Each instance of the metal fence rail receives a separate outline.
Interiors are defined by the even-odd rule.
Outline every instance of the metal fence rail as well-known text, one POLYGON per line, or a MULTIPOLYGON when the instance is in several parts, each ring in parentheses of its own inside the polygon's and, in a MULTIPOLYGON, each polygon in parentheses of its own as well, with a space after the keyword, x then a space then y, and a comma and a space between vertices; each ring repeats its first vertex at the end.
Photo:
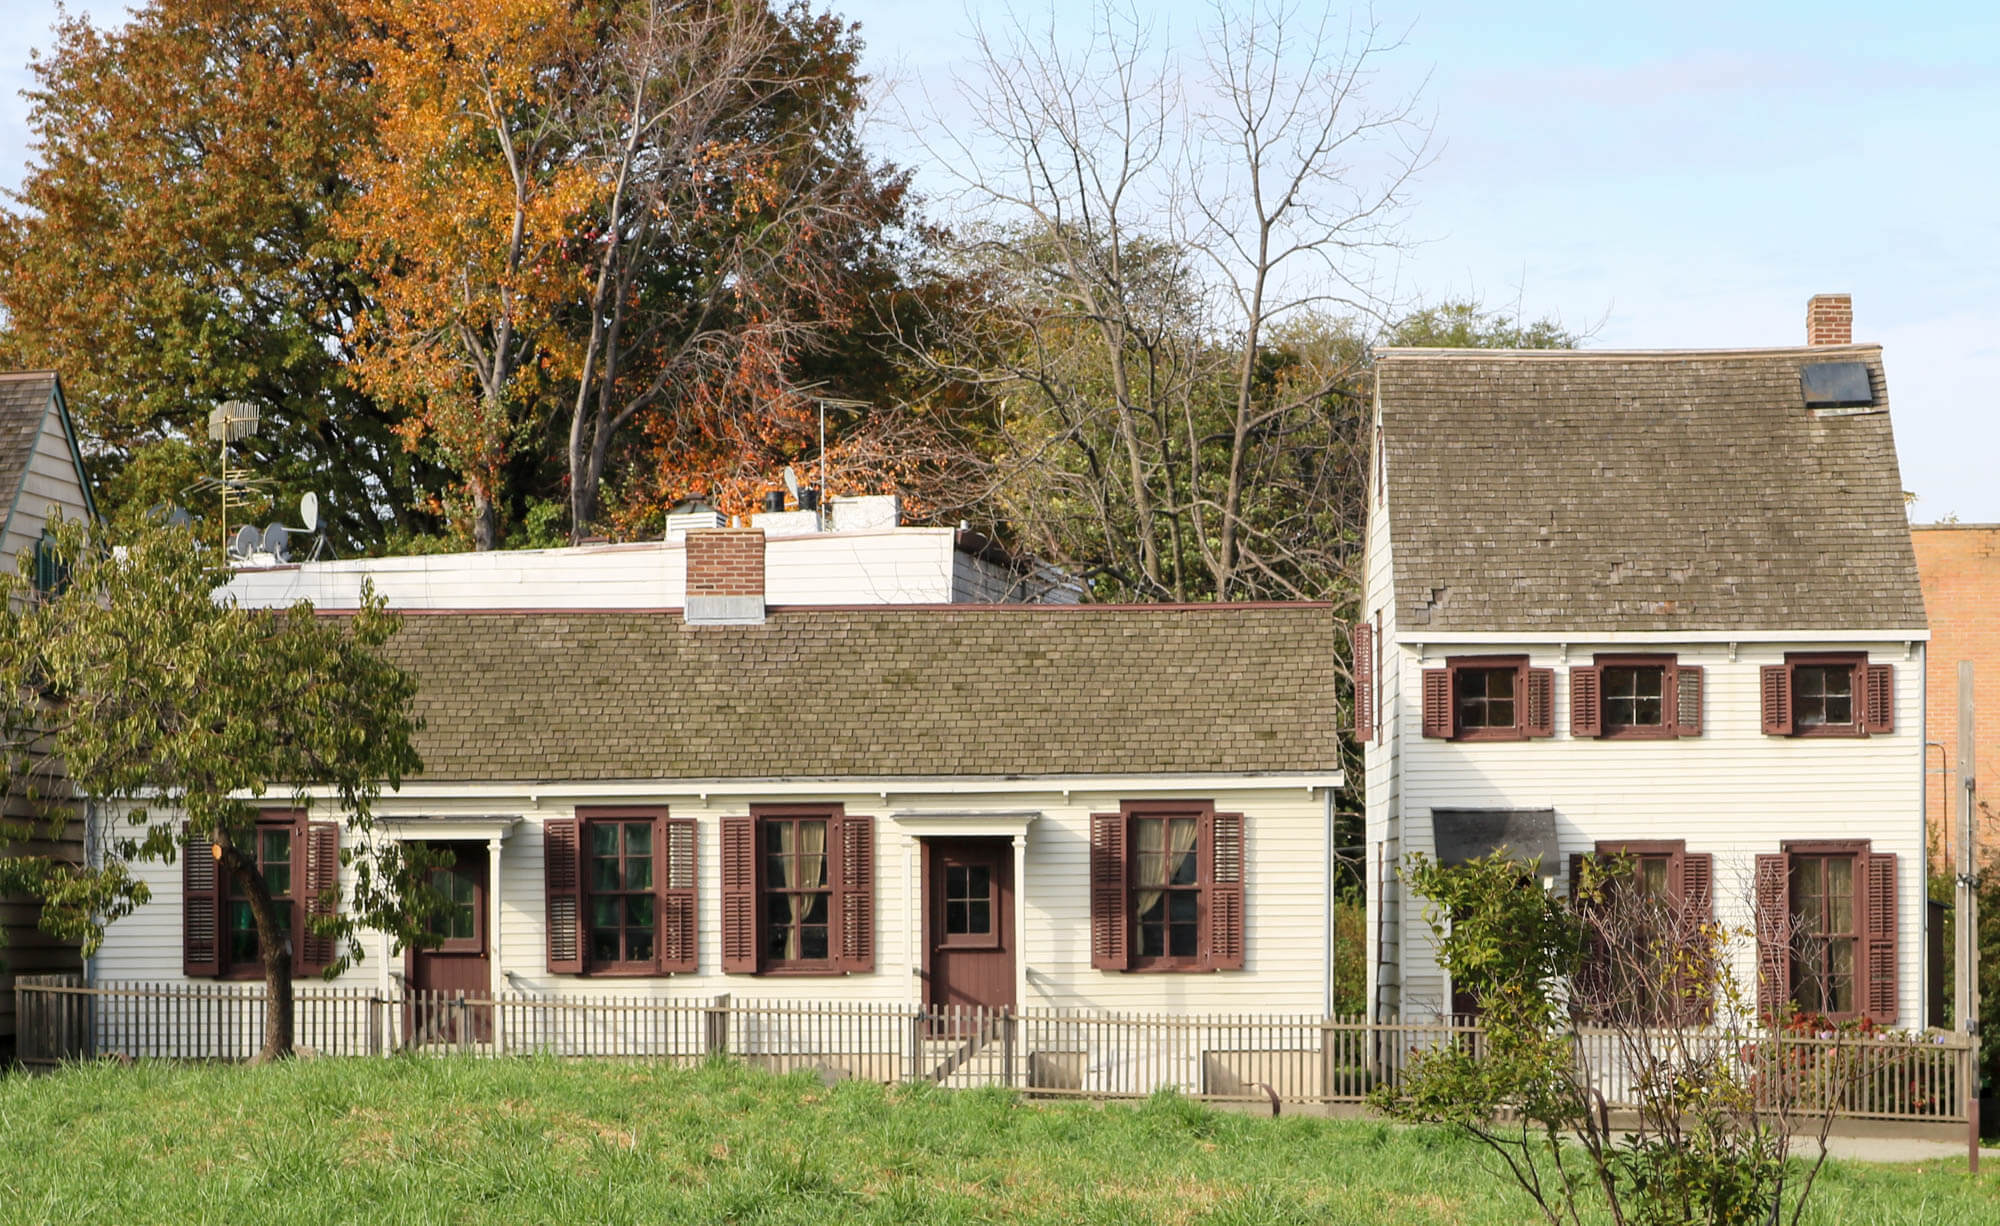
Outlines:
MULTIPOLYGON (((295 991, 295 1034, 299 1048, 327 1055, 385 1055, 403 1051, 659 1059, 689 1063, 724 1056, 780 1072, 802 1069, 884 1083, 929 1081, 952 1088, 1006 1086, 1049 1097, 1134 1098, 1165 1088, 1210 1099, 1358 1105, 1378 1086, 1396 1083, 1419 1054, 1451 1046, 1476 1049, 1485 1036, 1462 1019, 1376 1024, 1357 1017, 1161 1014, 1070 1009, 928 1011, 894 1004, 659 998, 635 995, 547 996, 510 991, 484 996, 312 986, 295 991)), ((30 1066, 101 1056, 244 1061, 261 1047, 265 993, 261 984, 83 983, 73 976, 17 979, 18 1059, 30 1066)), ((1973 1080, 1973 1049, 1962 1036, 1829 1038, 1713 1031, 1687 1039, 1743 1074, 1763 1103, 1828 1101, 1845 1118, 1926 1123, 1964 1122, 1973 1080)), ((1577 1038, 1578 1066, 1613 1108, 1634 1106, 1649 1070, 1628 1034, 1586 1029, 1577 1038)))

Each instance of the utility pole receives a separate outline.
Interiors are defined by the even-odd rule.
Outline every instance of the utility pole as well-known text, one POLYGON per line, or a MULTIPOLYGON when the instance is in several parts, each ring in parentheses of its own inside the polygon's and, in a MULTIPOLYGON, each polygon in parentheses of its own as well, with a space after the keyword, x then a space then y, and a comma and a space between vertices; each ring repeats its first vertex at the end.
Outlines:
POLYGON ((1958 790, 1960 805, 1960 823, 1955 908, 1955 938, 1954 1017, 1958 1030, 1974 1043, 1972 1084, 1966 1088, 1968 1108, 1968 1162, 1972 1174, 1978 1171, 1979 1121, 1977 1038, 1979 1031, 1978 933, 1976 784, 1974 719, 1973 662, 1958 662, 1958 790))

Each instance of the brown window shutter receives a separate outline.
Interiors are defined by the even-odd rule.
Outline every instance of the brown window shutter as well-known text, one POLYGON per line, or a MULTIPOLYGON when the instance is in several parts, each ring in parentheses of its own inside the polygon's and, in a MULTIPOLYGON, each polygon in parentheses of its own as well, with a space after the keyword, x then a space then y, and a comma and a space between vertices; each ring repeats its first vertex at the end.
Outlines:
POLYGON ((1760 1012, 1767 1018, 1774 1017, 1790 998, 1790 951, 1791 919, 1788 894, 1789 856, 1781 853, 1774 855, 1757 855, 1755 866, 1755 900, 1758 953, 1758 972, 1757 999, 1760 1012))
POLYGON ((301 976, 321 974, 336 961, 336 938, 312 932, 310 919, 331 915, 338 901, 340 822, 309 822, 300 824, 306 855, 305 895, 300 910, 306 923, 300 925, 299 959, 294 974, 301 976))
POLYGON ((657 856, 661 871, 655 876, 659 886, 659 925, 656 952, 658 968, 662 973, 691 973, 697 969, 698 916, 697 876, 697 825, 693 819, 667 818, 657 823, 660 846, 657 856))
POLYGON ((1679 665, 1673 669, 1676 695, 1674 717, 1676 735, 1684 737, 1698 736, 1702 734, 1705 679, 1704 669, 1700 666, 1679 665))
POLYGON ((184 824, 181 847, 183 904, 183 974, 189 977, 213 977, 220 974, 221 875, 210 839, 192 837, 184 824))
POLYGON ((1452 737, 1454 729, 1451 676, 1450 669, 1425 669, 1422 678, 1422 736, 1448 739, 1452 737))
POLYGON ((1123 813, 1101 813, 1091 815, 1090 876, 1091 965, 1098 970, 1123 971, 1128 967, 1127 844, 1125 819, 1123 813))
POLYGON ((1554 731, 1553 722, 1554 697, 1553 688, 1553 668, 1527 668, 1525 672, 1525 702, 1522 706, 1522 730, 1527 737, 1551 737, 1554 731))
POLYGON ((1371 742, 1375 736, 1375 693, 1373 627, 1365 621, 1356 623, 1351 629, 1350 639, 1351 655, 1351 673, 1353 680, 1353 725, 1355 740, 1364 743, 1371 742))
POLYGON ((544 845, 545 911, 547 954, 547 968, 551 973, 578 974, 584 971, 582 928, 582 874, 580 862, 581 822, 575 819, 558 819, 545 822, 543 831, 544 845))
POLYGON ((1766 665, 1761 668, 1761 699, 1763 732, 1768 735, 1786 736, 1792 733, 1791 670, 1789 665, 1766 665))
POLYGON ((1242 970, 1245 964, 1244 819, 1241 813, 1215 813, 1208 818, 1210 829, 1204 843, 1208 849, 1208 874, 1204 882, 1207 908, 1207 967, 1211 970, 1242 970))
POLYGON ((1584 853, 1572 853, 1569 858, 1569 897, 1574 901, 1578 899, 1581 886, 1582 865, 1586 857, 1584 853))
POLYGON ((1886 734, 1894 731, 1894 666, 1887 664, 1867 664, 1865 668, 1865 731, 1872 734, 1886 734))
POLYGON ((874 884, 875 878, 874 818, 868 816, 846 815, 836 821, 840 860, 836 904, 840 929, 839 946, 835 960, 837 969, 850 973, 866 972, 874 970, 875 916, 874 884))
POLYGON ((1866 904, 1865 929, 1868 984, 1866 1006, 1867 1016, 1878 1025, 1893 1025, 1897 1023, 1899 987, 1897 890, 1897 857, 1893 854, 1866 854, 1866 904))
POLYGON ((1714 914, 1713 891, 1713 856, 1708 853, 1685 854, 1680 858, 1682 883, 1681 888, 1682 905, 1686 914, 1693 922, 1705 924, 1713 922, 1714 914))
POLYGON ((722 969, 724 973, 753 974, 759 969, 756 915, 756 822, 748 815, 722 818, 721 826, 722 969))
POLYGON ((1573 737, 1597 737, 1602 733, 1601 672, 1596 666, 1579 666, 1570 668, 1570 732, 1573 737))

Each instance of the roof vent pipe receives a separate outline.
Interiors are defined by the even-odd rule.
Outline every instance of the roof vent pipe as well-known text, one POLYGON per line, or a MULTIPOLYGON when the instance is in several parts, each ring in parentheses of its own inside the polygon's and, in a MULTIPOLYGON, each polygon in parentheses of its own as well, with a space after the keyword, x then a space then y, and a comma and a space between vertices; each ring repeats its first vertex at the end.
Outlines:
POLYGON ((786 495, 782 489, 767 491, 764 497, 764 510, 769 513, 784 513, 786 495))

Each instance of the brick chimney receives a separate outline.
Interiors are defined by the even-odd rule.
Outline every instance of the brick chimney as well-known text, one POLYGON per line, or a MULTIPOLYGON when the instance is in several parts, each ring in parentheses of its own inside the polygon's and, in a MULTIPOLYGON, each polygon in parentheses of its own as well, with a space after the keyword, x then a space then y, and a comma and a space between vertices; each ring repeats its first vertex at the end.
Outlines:
POLYGON ((1807 342, 1808 346, 1831 345, 1844 345, 1852 343, 1852 300, 1849 294, 1820 294, 1809 299, 1807 315, 1807 342))
POLYGON ((686 534, 686 592, 683 613, 688 624, 762 624, 765 620, 765 535, 760 528, 731 528, 697 529, 686 534))

